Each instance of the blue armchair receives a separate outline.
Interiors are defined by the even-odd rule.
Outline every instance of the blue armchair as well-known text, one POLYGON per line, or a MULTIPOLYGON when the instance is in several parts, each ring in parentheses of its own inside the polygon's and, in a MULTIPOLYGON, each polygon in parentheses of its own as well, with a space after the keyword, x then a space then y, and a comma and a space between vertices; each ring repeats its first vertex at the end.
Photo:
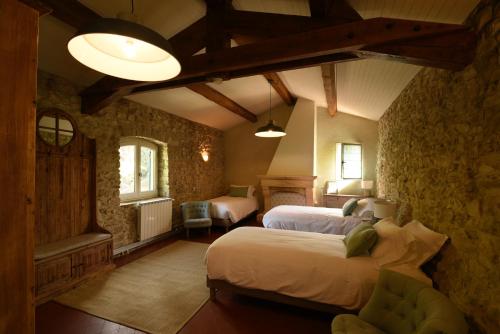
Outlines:
POLYGON ((191 202, 186 202, 181 204, 181 207, 183 219, 183 224, 186 231, 186 237, 189 238, 189 230, 192 228, 208 228, 208 234, 210 235, 211 231, 212 221, 210 213, 211 209, 211 203, 207 201, 195 201, 191 202))

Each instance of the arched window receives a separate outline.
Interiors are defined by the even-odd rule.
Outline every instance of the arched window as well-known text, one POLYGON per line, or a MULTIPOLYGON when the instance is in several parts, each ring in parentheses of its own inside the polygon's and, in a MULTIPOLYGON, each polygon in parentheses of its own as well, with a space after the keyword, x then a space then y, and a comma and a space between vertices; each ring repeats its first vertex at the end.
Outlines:
POLYGON ((158 196, 158 191, 157 187, 158 181, 158 146, 154 143, 145 139, 128 137, 121 139, 119 152, 120 156, 120 199, 123 201, 131 201, 135 200, 153 198, 158 196))

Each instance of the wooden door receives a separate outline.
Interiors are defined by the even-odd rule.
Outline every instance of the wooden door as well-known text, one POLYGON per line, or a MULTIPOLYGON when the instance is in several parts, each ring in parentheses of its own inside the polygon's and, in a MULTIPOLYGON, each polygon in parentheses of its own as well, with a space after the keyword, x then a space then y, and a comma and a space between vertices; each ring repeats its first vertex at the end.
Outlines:
POLYGON ((56 109, 38 110, 38 128, 36 146, 36 232, 36 246, 70 238, 91 231, 95 220, 94 208, 95 198, 94 184, 95 176, 95 141, 86 137, 77 130, 76 123, 64 111, 56 109), (43 117, 48 116, 52 117, 56 114, 73 124, 73 137, 68 143, 60 146, 47 143, 46 134, 41 134, 40 127, 43 117))
POLYGON ((33 254, 35 171, 35 112, 36 90, 38 12, 32 8, 15 0, 0 0, 0 151, 0 243, 1 247, 0 256, 0 333, 11 333, 22 334, 34 332, 34 304, 33 293, 34 285, 33 254))

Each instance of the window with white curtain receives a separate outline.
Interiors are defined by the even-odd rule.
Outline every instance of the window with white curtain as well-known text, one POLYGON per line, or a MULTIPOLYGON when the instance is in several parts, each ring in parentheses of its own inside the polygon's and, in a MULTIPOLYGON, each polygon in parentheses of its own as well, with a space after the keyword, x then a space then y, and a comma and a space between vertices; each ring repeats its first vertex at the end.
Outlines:
POLYGON ((139 138, 123 138, 120 142, 120 147, 119 151, 120 159, 120 197, 122 201, 130 201, 157 197, 158 193, 157 186, 158 152, 158 147, 154 142, 139 138))

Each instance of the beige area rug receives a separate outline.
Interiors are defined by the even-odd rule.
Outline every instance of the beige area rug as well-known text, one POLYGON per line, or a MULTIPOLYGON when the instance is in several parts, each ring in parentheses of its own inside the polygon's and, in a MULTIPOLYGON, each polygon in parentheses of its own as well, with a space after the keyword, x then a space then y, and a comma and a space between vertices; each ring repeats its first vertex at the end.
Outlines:
POLYGON ((209 290, 206 286, 206 267, 204 263, 204 255, 209 245, 200 243, 184 241, 177 241, 168 246, 106 274, 98 277, 57 298, 56 301, 63 304, 102 318, 150 333, 177 333, 182 327, 209 298, 209 290))

